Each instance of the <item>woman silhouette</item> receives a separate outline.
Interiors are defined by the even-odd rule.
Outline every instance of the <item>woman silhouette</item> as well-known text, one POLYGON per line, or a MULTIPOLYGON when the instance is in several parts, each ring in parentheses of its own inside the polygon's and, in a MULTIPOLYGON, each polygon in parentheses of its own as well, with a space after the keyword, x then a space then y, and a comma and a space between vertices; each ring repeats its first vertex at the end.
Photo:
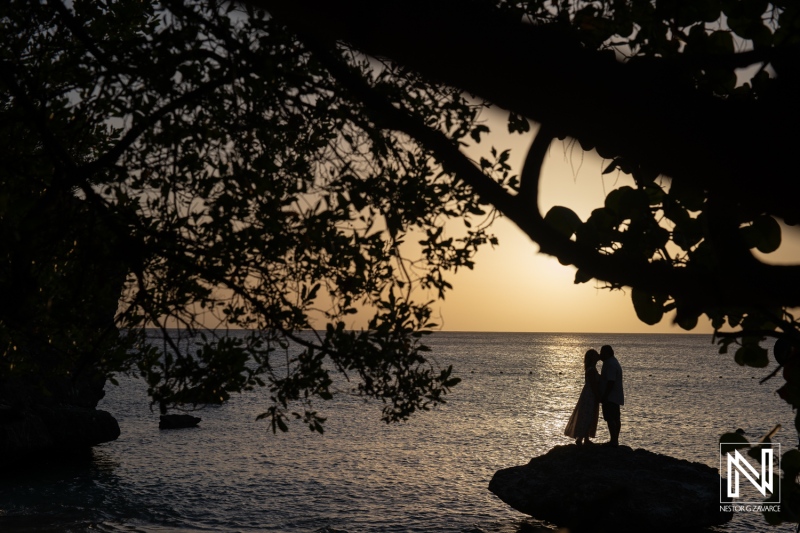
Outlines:
POLYGON ((578 401, 566 426, 564 435, 575 438, 577 445, 592 444, 590 438, 595 438, 599 416, 599 375, 596 369, 596 364, 600 358, 599 353, 593 349, 589 349, 584 356, 584 368, 585 382, 578 401))

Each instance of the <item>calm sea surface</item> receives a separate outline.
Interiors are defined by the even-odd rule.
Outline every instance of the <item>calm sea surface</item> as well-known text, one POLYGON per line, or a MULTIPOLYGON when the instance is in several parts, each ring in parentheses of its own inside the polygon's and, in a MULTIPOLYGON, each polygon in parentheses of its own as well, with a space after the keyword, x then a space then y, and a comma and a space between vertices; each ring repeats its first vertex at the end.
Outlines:
MULTIPOLYGON (((328 419, 325 435, 312 434, 302 425, 291 426, 289 434, 272 435, 267 423, 254 420, 265 408, 266 390, 237 395, 225 406, 201 410, 201 428, 175 431, 158 431, 158 414, 150 412, 142 381, 123 380, 119 387, 110 386, 100 406, 118 418, 123 433, 117 441, 96 447, 93 462, 82 466, 31 469, 23 473, 0 473, 0 531, 219 532, 257 531, 312 532, 326 527, 351 533, 396 532, 515 532, 528 520, 488 492, 487 485, 495 470, 521 464, 557 445, 572 442, 561 434, 582 386, 582 355, 587 348, 611 343, 624 370, 626 404, 623 409, 622 443, 718 467, 717 441, 720 434, 742 427, 753 440, 781 422, 784 426, 775 440, 785 446, 795 446, 792 410, 773 393, 783 381, 779 377, 760 386, 757 381, 772 369, 739 368, 731 355, 719 355, 708 335, 652 335, 437 333, 428 339, 438 363, 453 366, 463 381, 453 391, 446 405, 415 416, 407 423, 388 426, 380 421, 380 405, 346 397, 318 405, 328 419)), ((739 513, 723 531, 795 531, 790 525, 769 529, 760 515, 739 513)), ((607 432, 601 419, 598 440, 607 440, 607 432)))

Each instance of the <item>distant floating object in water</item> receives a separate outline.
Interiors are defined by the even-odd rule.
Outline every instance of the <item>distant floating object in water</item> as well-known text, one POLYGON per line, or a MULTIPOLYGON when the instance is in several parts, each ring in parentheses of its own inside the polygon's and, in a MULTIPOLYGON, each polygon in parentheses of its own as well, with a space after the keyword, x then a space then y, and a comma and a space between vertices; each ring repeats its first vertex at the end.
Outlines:
POLYGON ((325 527, 319 529, 314 532, 315 533, 348 533, 347 531, 338 529, 335 529, 329 526, 325 526, 325 527))
POLYGON ((159 429, 179 429, 196 427, 201 420, 201 418, 183 414, 171 414, 160 416, 159 429))

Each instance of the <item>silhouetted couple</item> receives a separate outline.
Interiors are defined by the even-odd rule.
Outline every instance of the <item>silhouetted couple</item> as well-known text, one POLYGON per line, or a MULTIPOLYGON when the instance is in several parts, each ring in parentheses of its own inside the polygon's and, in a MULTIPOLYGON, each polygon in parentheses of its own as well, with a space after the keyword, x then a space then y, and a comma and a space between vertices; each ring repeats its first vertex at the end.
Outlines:
POLYGON ((611 441, 603 445, 612 446, 618 446, 621 427, 621 419, 620 406, 624 404, 622 370, 611 346, 606 345, 601 348, 600 353, 593 349, 588 350, 584 357, 584 366, 585 382, 578 401, 569 420, 565 429, 565 435, 576 439, 576 445, 592 444, 590 439, 596 436, 600 407, 602 405, 603 418, 607 423, 611 441), (596 365, 599 360, 603 360, 602 371, 598 374, 596 365))

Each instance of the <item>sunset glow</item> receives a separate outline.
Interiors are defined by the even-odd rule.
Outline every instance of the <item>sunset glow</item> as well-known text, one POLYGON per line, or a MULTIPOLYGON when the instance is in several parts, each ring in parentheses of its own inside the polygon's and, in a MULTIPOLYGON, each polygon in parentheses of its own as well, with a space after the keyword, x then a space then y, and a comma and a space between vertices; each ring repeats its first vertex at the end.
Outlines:
MULTIPOLYGON (((440 304, 441 321, 446 331, 590 332, 681 333, 685 331, 672 323, 672 315, 666 315, 658 325, 648 326, 638 319, 631 304, 629 291, 609 291, 593 280, 584 284, 574 285, 575 267, 561 265, 555 258, 538 253, 538 247, 510 221, 501 218, 492 225, 500 244, 493 250, 487 249, 478 253, 474 271, 462 271, 451 277, 454 288, 440 304)), ((632 182, 628 176, 617 172, 601 175, 608 163, 593 152, 586 152, 568 140, 553 143, 542 173, 539 209, 544 213, 555 204, 569 207, 585 221, 593 209, 601 207, 607 192, 632 182)), ((518 173, 535 130, 524 136, 507 134, 503 114, 498 112, 490 115, 489 122, 492 134, 479 145, 470 149, 470 154, 487 152, 494 143, 498 150, 511 148, 510 166, 518 173)), ((761 260, 776 263, 800 263, 800 231, 783 226, 783 244, 778 251, 768 256, 758 255, 761 260)), ((714 329, 702 318, 692 333, 711 333, 714 329)))

